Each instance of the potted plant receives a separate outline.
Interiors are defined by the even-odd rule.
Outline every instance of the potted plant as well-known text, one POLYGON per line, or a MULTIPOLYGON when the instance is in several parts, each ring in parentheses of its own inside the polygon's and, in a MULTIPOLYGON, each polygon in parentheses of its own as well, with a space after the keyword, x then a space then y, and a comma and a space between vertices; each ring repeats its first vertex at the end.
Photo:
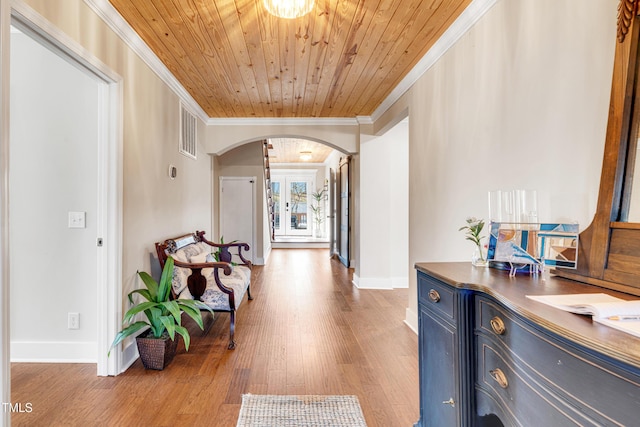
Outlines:
POLYGON ((122 341, 145 327, 150 329, 136 337, 136 341, 141 359, 145 368, 161 370, 168 365, 175 355, 177 346, 176 333, 182 336, 185 344, 185 348, 188 352, 190 341, 190 335, 187 329, 181 325, 181 313, 185 313, 195 321, 200 328, 204 329, 200 309, 212 310, 201 301, 184 299, 171 300, 171 282, 173 277, 174 263, 173 258, 168 257, 162 272, 159 284, 147 272, 138 272, 139 276, 145 285, 144 289, 136 289, 128 294, 129 302, 133 305, 124 315, 123 324, 128 325, 116 335, 109 352, 122 341), (146 314, 146 320, 141 320, 131 323, 135 316, 140 313, 146 314), (135 303, 133 298, 135 294, 142 296, 145 301, 135 303))
POLYGON ((312 196, 316 204, 312 203, 310 207, 313 212, 315 225, 314 232, 314 237, 320 237, 324 234, 322 230, 322 226, 324 222, 323 209, 323 205, 326 189, 322 188, 324 189, 319 189, 312 193, 312 196))

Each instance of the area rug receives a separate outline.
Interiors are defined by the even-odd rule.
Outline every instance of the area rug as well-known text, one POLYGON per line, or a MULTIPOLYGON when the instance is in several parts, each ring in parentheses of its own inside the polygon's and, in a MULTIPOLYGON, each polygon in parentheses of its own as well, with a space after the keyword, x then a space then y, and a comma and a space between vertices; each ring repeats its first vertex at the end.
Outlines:
POLYGON ((245 394, 243 397, 237 427, 318 427, 322 426, 333 427, 366 427, 366 423, 357 397, 348 395, 304 395, 298 396, 276 395, 259 395, 245 394))

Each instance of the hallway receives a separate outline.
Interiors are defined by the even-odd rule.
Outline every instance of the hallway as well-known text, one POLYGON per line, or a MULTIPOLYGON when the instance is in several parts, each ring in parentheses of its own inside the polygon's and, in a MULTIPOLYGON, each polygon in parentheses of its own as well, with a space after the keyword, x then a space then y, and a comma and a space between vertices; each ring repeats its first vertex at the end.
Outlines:
POLYGON ((95 365, 12 364, 12 402, 32 403, 32 413, 13 414, 12 425, 136 425, 235 426, 243 394, 357 394, 369 427, 410 426, 419 419, 418 389, 417 336, 403 322, 408 295, 406 289, 389 291, 356 289, 351 283, 351 273, 336 260, 329 260, 327 249, 273 249, 267 266, 255 266, 252 275, 253 301, 244 300, 238 312, 236 327, 237 349, 228 352, 228 315, 219 313, 205 336, 191 322, 192 339, 190 351, 186 353, 181 342, 176 359, 163 371, 145 371, 139 360, 119 377, 103 378, 95 376, 95 365))

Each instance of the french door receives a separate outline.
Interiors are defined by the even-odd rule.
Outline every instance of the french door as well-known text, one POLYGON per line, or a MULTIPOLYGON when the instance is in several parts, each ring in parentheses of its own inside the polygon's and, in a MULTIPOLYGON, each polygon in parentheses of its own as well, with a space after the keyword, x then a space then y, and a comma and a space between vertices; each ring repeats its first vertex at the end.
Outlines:
POLYGON ((310 214, 310 206, 311 194, 314 190, 315 176, 315 170, 312 175, 281 175, 272 170, 272 180, 271 184, 274 203, 275 225, 274 235, 279 236, 312 236, 312 217, 310 214))

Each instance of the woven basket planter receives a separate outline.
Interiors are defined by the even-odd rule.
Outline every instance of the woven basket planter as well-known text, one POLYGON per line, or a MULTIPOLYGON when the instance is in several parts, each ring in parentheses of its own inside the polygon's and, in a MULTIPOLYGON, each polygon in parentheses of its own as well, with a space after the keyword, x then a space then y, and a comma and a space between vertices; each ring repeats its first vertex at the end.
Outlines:
POLYGON ((161 338, 147 337, 147 333, 137 337, 136 341, 140 357, 145 368, 146 369, 163 370, 172 360, 176 353, 178 341, 178 335, 175 340, 171 340, 168 335, 161 338))

